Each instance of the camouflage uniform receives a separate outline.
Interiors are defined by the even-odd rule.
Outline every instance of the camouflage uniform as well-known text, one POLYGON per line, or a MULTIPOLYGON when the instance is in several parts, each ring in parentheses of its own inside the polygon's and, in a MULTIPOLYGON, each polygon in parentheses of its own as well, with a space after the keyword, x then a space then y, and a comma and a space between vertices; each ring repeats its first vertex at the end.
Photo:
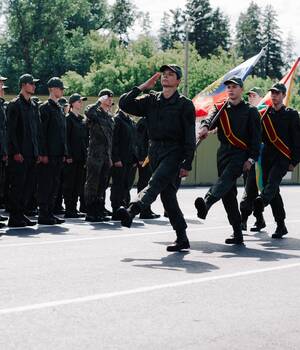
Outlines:
POLYGON ((89 131, 89 144, 87 160, 87 176, 85 186, 85 199, 87 207, 87 216, 97 217, 103 215, 105 192, 106 191, 111 164, 112 140, 114 123, 111 115, 103 110, 98 104, 96 104, 88 107, 85 113, 88 119, 89 131))

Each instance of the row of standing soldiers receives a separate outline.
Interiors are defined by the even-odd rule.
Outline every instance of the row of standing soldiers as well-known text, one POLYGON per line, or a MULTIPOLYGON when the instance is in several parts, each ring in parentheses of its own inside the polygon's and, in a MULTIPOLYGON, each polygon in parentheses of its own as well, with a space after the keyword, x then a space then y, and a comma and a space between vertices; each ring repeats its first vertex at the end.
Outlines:
MULTIPOLYGON (((64 220, 55 215, 60 205, 59 198, 62 191, 66 209, 64 218, 75 218, 83 216, 76 208, 80 197, 80 208, 86 215, 86 221, 94 222, 107 221, 109 212, 105 207, 105 192, 112 177, 111 199, 113 219, 117 219, 117 208, 129 205, 130 199, 130 190, 134 182, 136 170, 139 170, 138 190, 145 187, 151 175, 150 165, 145 162, 148 152, 148 136, 145 121, 142 117, 137 124, 130 116, 120 111, 112 119, 113 92, 108 89, 100 90, 98 102, 86 108, 85 117, 81 113, 85 98, 76 93, 70 96, 68 102, 63 96, 66 87, 60 78, 54 77, 48 81, 49 99, 43 104, 32 97, 39 79, 34 79, 32 75, 24 74, 19 78, 20 94, 6 105, 2 95, 0 107, 0 126, 1 168, 2 180, 6 169, 5 193, 7 193, 6 207, 10 214, 8 227, 23 227, 37 224, 28 217, 38 207, 38 223, 49 225, 62 224, 64 220), (67 115, 63 107, 67 101, 69 108, 67 115)), ((141 217, 150 219, 158 217, 149 206, 141 213, 141 217)), ((0 77, 0 91, 4 91, 6 78, 0 77)))

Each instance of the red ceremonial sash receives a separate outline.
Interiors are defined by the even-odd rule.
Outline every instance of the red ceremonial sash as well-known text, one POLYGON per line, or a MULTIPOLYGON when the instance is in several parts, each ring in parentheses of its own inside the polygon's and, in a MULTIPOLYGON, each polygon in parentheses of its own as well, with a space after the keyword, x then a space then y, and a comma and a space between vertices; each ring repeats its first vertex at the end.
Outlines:
POLYGON ((287 145, 283 142, 277 134, 270 117, 267 111, 263 115, 261 114, 262 123, 266 132, 268 138, 271 143, 285 156, 289 159, 291 159, 291 151, 287 145))
MULTIPOLYGON (((234 134, 231 128, 231 127, 228 115, 226 110, 224 109, 221 114, 220 118, 220 122, 225 136, 230 143, 234 146, 241 149, 245 150, 248 148, 247 144, 240 139, 236 136, 234 134)), ((216 106, 219 110, 223 107, 221 106, 216 106)))

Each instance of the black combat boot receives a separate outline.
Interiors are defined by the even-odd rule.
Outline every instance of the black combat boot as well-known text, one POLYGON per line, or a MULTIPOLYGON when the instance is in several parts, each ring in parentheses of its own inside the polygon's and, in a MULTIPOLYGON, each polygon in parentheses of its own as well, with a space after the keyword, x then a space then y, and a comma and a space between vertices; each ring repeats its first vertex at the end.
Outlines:
POLYGON ((120 217, 122 226, 130 228, 134 217, 140 213, 142 209, 140 203, 136 202, 129 205, 128 209, 124 208, 126 207, 121 207, 118 209, 116 214, 120 217))
POLYGON ((143 209, 140 214, 139 218, 142 219, 155 219, 161 217, 159 216, 161 215, 153 213, 150 207, 146 207, 148 208, 143 209))
POLYGON ((191 248, 190 247, 189 241, 187 237, 186 232, 185 230, 177 230, 176 232, 177 238, 175 242, 171 245, 167 246, 166 250, 169 252, 178 252, 184 250, 191 248))
POLYGON ((266 227, 266 224, 262 213, 257 213, 256 218, 256 223, 255 221, 254 226, 249 230, 252 232, 258 232, 262 229, 266 227))
POLYGON ((208 211, 205 201, 202 197, 197 197, 194 203, 194 205, 197 210, 197 216, 201 219, 205 219, 207 215, 208 211))
POLYGON ((241 225, 235 225, 237 226, 233 226, 234 231, 232 236, 231 237, 226 239, 225 242, 225 244, 234 244, 239 245, 243 244, 243 236, 242 232, 241 225))
POLYGON ((284 222, 285 221, 278 221, 277 223, 277 227, 274 233, 273 235, 272 233, 272 238, 279 239, 280 239, 285 235, 288 233, 287 227, 286 226, 284 222))

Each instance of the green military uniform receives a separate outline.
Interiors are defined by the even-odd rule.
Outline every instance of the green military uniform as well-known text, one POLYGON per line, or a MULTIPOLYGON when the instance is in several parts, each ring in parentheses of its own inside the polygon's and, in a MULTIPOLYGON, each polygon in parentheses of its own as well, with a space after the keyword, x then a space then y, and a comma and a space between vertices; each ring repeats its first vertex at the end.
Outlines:
MULTIPOLYGON (((209 117, 202 121, 201 126, 210 129, 214 127, 218 127, 218 138, 220 142, 220 146, 217 152, 218 181, 210 188, 204 199, 198 197, 195 202, 196 209, 198 210, 198 217, 205 219, 208 211, 212 205, 221 199, 227 213, 228 218, 238 242, 242 243, 243 239, 241 228, 241 217, 238 206, 236 181, 242 175, 244 162, 250 159, 255 162, 258 159, 260 146, 261 134, 260 120, 258 110, 242 100, 239 104, 235 105, 228 103, 224 110, 227 113, 233 134, 248 146, 244 149, 240 148, 230 142, 225 134, 219 118, 213 126, 212 122, 219 109, 215 106, 210 113, 209 117)), ((242 82, 239 78, 235 84, 242 86, 242 82)), ((230 244, 230 239, 225 241, 230 244)), ((225 84, 230 82, 233 80, 229 80, 225 84)))
POLYGON ((110 172, 112 147, 113 128, 114 124, 111 114, 105 111, 97 103, 88 107, 85 113, 88 120, 89 132, 89 142, 87 160, 87 176, 85 186, 85 198, 87 209, 86 221, 102 221, 104 218, 104 209, 105 193, 110 172))
MULTIPOLYGON (((168 212, 170 222, 177 235, 177 240, 181 242, 187 242, 184 248, 189 247, 185 231, 187 227, 183 214, 179 207, 177 199, 178 182, 179 172, 181 168, 191 171, 195 148, 195 110, 192 101, 176 92, 168 99, 164 97, 163 92, 155 92, 153 91, 138 98, 141 91, 136 87, 129 92, 121 96, 119 103, 121 109, 128 113, 138 116, 144 116, 147 121, 147 126, 150 140, 149 155, 150 164, 153 171, 152 176, 147 187, 142 190, 138 195, 138 199, 129 207, 129 215, 132 218, 142 210, 149 207, 156 199, 159 193, 165 210, 168 212)), ((123 226, 131 226, 131 221, 124 216, 123 226)), ((176 66, 171 65, 167 66, 163 66, 160 70, 166 69, 177 70, 176 66)))

